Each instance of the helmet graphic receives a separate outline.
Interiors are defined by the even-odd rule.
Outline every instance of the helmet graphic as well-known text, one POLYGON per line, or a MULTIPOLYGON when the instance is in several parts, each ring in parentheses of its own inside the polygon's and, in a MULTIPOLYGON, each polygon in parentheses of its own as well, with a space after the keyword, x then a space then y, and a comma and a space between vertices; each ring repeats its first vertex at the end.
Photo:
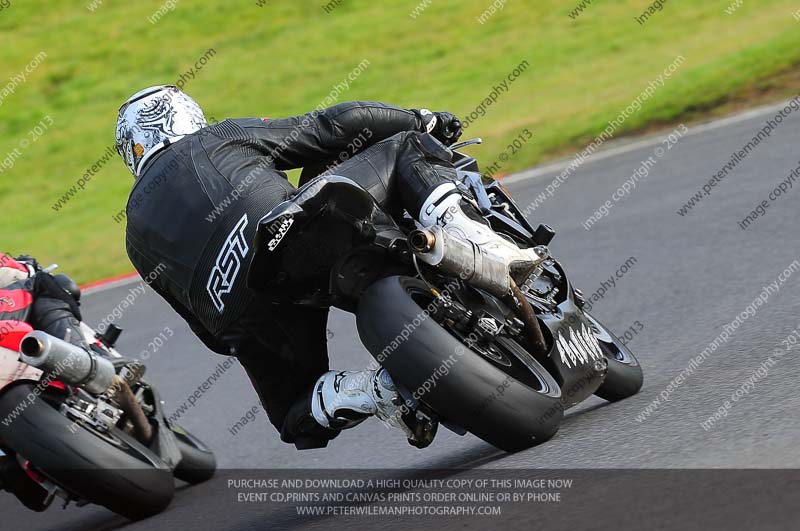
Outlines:
POLYGON ((179 140, 184 136, 195 132, 208 125, 203 112, 197 102, 173 85, 160 85, 143 89, 132 96, 120 107, 116 127, 116 149, 131 172, 136 178, 148 159, 164 147, 179 140))

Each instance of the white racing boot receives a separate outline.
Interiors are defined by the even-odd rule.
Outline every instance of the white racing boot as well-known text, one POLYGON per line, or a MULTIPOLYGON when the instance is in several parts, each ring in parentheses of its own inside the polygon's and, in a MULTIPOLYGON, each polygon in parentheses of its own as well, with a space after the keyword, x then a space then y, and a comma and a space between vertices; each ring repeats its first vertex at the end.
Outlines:
POLYGON ((375 416, 389 426, 402 430, 411 444, 420 447, 428 446, 435 435, 435 426, 416 422, 414 415, 405 415, 401 399, 389 374, 385 369, 357 371, 330 371, 321 376, 314 387, 311 403, 312 415, 316 422, 326 428, 341 430, 354 427, 370 416, 375 416), (406 419, 411 421, 412 427, 407 424, 406 419))
MULTIPOLYGON (((513 242, 497 234, 479 215, 477 207, 461 194, 454 183, 444 183, 435 188, 423 204, 418 219, 419 223, 426 228, 437 225, 450 235, 478 246, 484 252, 496 258, 492 262, 505 264, 505 274, 519 281, 524 281, 527 277, 543 259, 532 249, 521 249, 513 242), (464 209, 475 212, 473 218, 464 209)), ((436 251, 426 255, 422 255, 422 259, 435 266, 443 259, 436 251)))
POLYGON ((395 402, 400 402, 397 392, 389 374, 384 369, 377 370, 351 371, 329 371, 318 380, 314 387, 312 399, 312 415, 317 422, 324 427, 335 429, 344 429, 354 426, 372 415, 385 419, 395 415, 398 408, 395 402))

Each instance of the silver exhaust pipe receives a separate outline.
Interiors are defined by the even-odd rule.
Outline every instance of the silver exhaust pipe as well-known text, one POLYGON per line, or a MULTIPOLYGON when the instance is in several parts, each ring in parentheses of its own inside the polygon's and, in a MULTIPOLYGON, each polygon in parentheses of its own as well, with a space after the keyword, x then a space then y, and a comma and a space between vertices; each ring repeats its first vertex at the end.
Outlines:
POLYGON ((480 246, 451 234, 436 224, 431 227, 413 231, 408 235, 409 246, 423 261, 474 286, 502 296, 509 293, 511 289, 511 279, 508 274, 509 264, 500 256, 487 252, 480 246))
MULTIPOLYGON (((454 236, 438 225, 410 232, 408 239, 409 246, 423 261, 451 275, 455 275, 474 286, 484 289, 500 297, 524 323, 536 353, 547 355, 547 346, 535 312, 513 278, 514 263, 508 261, 498 254, 489 252, 481 246, 454 236)), ((542 245, 533 249, 537 258, 532 265, 518 271, 522 281, 541 272, 541 264, 549 255, 547 248, 542 245)))
POLYGON ((108 390, 113 384, 116 369, 110 361, 97 355, 41 331, 33 331, 25 336, 20 345, 20 361, 37 368, 41 370, 46 374, 67 384, 81 387, 91 393, 100 394, 108 390))
POLYGON ((428 253, 434 249, 436 242, 436 237, 432 230, 426 229, 419 229, 411 232, 408 237, 409 246, 417 253, 428 253))

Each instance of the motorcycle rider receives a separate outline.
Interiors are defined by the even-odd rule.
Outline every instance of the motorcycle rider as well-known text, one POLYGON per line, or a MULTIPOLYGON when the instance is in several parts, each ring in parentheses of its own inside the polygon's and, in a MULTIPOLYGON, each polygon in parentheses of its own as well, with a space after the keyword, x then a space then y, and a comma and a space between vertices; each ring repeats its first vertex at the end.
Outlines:
MULTIPOLYGON (((27 322, 35 329, 43 331, 88 350, 80 331, 80 289, 67 275, 54 275, 44 272, 33 257, 26 255, 15 258, 0 252, 0 322, 27 322)), ((47 491, 31 478, 18 462, 15 456, 1 455, 0 460, 0 488, 10 491, 29 509, 42 512, 46 507, 47 491)))
POLYGON ((313 174, 339 161, 328 173, 348 177, 366 189, 385 211, 399 215, 404 210, 424 227, 437 223, 476 243, 491 242, 521 251, 484 225, 467 192, 458 186, 449 148, 461 135, 461 123, 452 113, 400 108, 377 102, 348 102, 291 118, 233 118, 209 125, 199 104, 175 86, 161 85, 138 91, 120 107, 116 129, 116 148, 135 180, 127 205, 126 245, 129 257, 142 277, 160 270, 152 286, 187 322, 193 331, 213 352, 238 356, 282 440, 302 449, 323 447, 343 429, 350 428, 373 414, 403 429, 412 444, 423 446, 430 443, 415 427, 397 419, 399 397, 387 371, 328 371, 326 326, 328 311, 257 298, 247 287, 245 276, 258 219, 297 192, 283 171, 296 168, 314 169, 313 174))

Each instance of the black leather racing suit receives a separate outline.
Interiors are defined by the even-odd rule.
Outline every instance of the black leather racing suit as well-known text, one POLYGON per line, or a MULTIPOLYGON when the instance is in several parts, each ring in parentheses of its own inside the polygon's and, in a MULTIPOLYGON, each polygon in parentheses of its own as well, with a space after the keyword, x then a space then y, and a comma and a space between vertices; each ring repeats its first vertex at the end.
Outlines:
POLYGON ((339 432, 322 428, 310 417, 310 387, 328 368, 326 326, 328 311, 257 299, 246 287, 246 274, 258 219, 296 192, 283 170, 298 168, 319 168, 344 159, 331 173, 348 177, 365 187, 382 206, 395 210, 400 208, 416 215, 430 190, 455 175, 447 150, 425 131, 420 114, 375 102, 351 102, 292 118, 278 119, 256 118, 229 119, 203 129, 164 148, 149 160, 134 185, 127 206, 127 252, 141 276, 152 280, 151 285, 186 320, 193 331, 212 351, 237 356, 246 370, 270 418, 284 440, 303 448, 323 446, 339 432))

